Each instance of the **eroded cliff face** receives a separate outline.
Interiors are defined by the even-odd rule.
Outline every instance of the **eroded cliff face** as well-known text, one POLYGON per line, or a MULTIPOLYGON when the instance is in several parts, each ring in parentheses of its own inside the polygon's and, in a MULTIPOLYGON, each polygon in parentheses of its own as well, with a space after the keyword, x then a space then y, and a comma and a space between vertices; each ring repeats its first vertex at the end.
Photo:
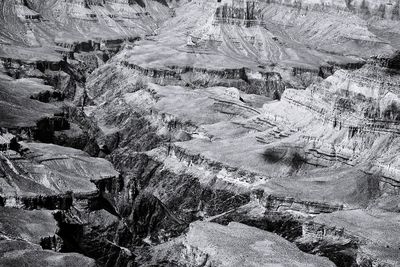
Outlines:
MULTIPOLYGON (((128 176, 138 177, 138 171, 127 167, 137 163, 142 168, 146 164, 137 159, 140 154, 157 162, 148 170, 155 181, 141 182, 139 187, 152 193, 181 219, 187 223, 195 219, 212 217, 221 214, 216 221, 227 222, 234 220, 277 233, 295 243, 304 251, 326 256, 340 266, 371 264, 392 264, 396 262, 396 242, 391 240, 388 249, 381 244, 374 251, 370 248, 381 242, 377 236, 372 242, 363 240, 364 230, 360 229, 354 233, 347 233, 345 224, 339 224, 339 218, 356 211, 362 219, 373 215, 377 209, 383 210, 380 216, 390 218, 398 209, 394 204, 398 198, 392 149, 397 135, 395 114, 391 111, 397 102, 395 84, 398 76, 397 69, 384 67, 381 62, 393 62, 393 59, 373 61, 357 71, 339 70, 334 75, 303 90, 286 89, 280 101, 274 101, 242 92, 232 88, 218 87, 191 89, 176 85, 172 86, 145 82, 161 82, 144 77, 134 69, 117 66, 118 62, 110 62, 95 72, 88 82, 88 94, 93 100, 94 106, 89 107, 86 114, 97 121, 104 136, 100 138, 106 147, 112 147, 109 159, 128 176), (207 198, 194 187, 198 180, 201 186, 222 193, 234 201, 224 203, 221 210, 219 196, 207 198), (390 158, 392 174, 390 179, 381 164, 390 158), (324 214, 337 214, 332 221, 319 222, 324 214), (159 138, 145 138, 149 143, 140 138, 146 133, 159 138), (133 128, 142 134, 136 137, 128 131, 133 128), (172 197, 168 192, 169 188, 179 188, 172 197), (259 206, 261 211, 252 214, 253 205, 259 206), (125 146, 137 148, 139 153, 133 153, 125 146), (109 84, 110 77, 120 77, 109 84), (113 87, 114 91, 108 91, 104 85, 113 87), (380 254, 390 255, 385 260, 380 254), (164 171, 158 176, 159 167, 164 171), (379 106, 379 111, 370 111, 379 106), (138 125, 138 116, 142 122, 138 125)), ((204 253, 196 251, 194 258, 203 259, 204 253)))
POLYGON ((380 2, 358 1, 244 1, 81 1, 29 1, 3 1, 1 34, 0 119, 0 234, 1 264, 12 265, 28 262, 33 266, 53 265, 112 266, 213 266, 286 264, 324 266, 396 266, 399 262, 398 223, 400 177, 397 146, 399 131, 399 53, 391 54, 398 45, 396 38, 396 6, 387 6, 383 15, 380 2), (342 28, 343 20, 350 26, 342 28))
POLYGON ((268 4, 275 4, 298 8, 298 9, 313 10, 317 10, 350 11, 358 14, 367 15, 368 17, 372 17, 376 16, 382 19, 397 20, 398 16, 397 17, 399 5, 397 1, 389 2, 391 1, 372 1, 352 0, 346 1, 336 0, 332 1, 316 0, 293 1, 271 0, 268 1, 259 1, 261 2, 265 2, 268 4))

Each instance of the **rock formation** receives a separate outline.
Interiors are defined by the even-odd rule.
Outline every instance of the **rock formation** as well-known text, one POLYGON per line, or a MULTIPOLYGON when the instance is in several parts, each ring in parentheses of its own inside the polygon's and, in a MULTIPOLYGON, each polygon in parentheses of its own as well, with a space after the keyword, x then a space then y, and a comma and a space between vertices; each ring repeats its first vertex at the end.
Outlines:
POLYGON ((399 1, 343 0, 260 1, 236 0, 207 1, 119 0, 112 1, 32 0, 18 1, 2 0, 0 8, 0 266, 254 266, 282 265, 295 266, 397 266, 400 262, 399 206, 400 170, 399 144, 400 124, 399 1))

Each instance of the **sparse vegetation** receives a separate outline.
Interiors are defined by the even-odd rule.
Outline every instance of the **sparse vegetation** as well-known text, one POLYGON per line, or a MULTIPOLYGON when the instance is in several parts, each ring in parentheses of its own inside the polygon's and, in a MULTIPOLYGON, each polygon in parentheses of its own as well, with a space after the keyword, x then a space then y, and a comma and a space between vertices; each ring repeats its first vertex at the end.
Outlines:
POLYGON ((146 89, 148 86, 148 84, 146 80, 141 77, 138 77, 133 84, 129 84, 129 85, 126 92, 131 93, 141 90, 146 89))
POLYGON ((291 166, 296 170, 300 169, 305 162, 306 164, 306 162, 305 158, 301 156, 298 152, 294 152, 291 156, 291 166))
POLYGON ((184 81, 186 86, 193 88, 200 87, 208 87, 215 86, 219 83, 219 79, 215 76, 211 75, 207 73, 200 73, 190 72, 183 75, 182 76, 182 80, 184 81))
POLYGON ((386 5, 384 4, 380 4, 379 8, 378 9, 378 16, 382 17, 380 18, 385 18, 386 10, 386 5))
POLYGON ((363 0, 360 6, 361 11, 366 15, 369 15, 370 13, 368 3, 364 0, 363 0))
POLYGON ((281 96, 279 92, 278 91, 274 91, 273 96, 273 100, 280 100, 281 98, 281 96))
POLYGON ((352 100, 348 98, 338 98, 336 102, 336 107, 340 110, 345 111, 349 111, 353 112, 354 110, 354 104, 352 100))
POLYGON ((282 160, 285 154, 280 151, 273 149, 266 149, 262 155, 264 159, 265 160, 270 163, 276 163, 282 160))
POLYGON ((367 118, 373 119, 375 118, 379 118, 380 114, 380 110, 379 105, 380 104, 374 103, 370 100, 367 108, 364 112, 364 116, 367 118))
POLYGON ((295 76, 297 77, 297 78, 301 87, 303 88, 307 88, 308 87, 316 81, 318 77, 314 74, 309 72, 305 72, 295 76))
POLYGON ((400 16, 400 0, 398 0, 393 8, 392 13, 392 19, 394 20, 399 18, 400 16))
POLYGON ((354 9, 353 4, 354 4, 353 1, 355 0, 346 0, 345 3, 346 1, 346 5, 348 9, 353 10, 354 9))
POLYGON ((136 81, 134 85, 135 90, 138 91, 136 90, 141 90, 147 88, 148 85, 146 81, 141 77, 139 77, 136 81))
POLYGON ((383 115, 385 119, 392 120, 400 121, 400 108, 399 108, 397 103, 396 102, 392 102, 385 110, 383 115))
POLYGON ((291 149, 280 149, 268 148, 270 149, 266 149, 262 155, 264 159, 265 160, 269 163, 276 163, 281 162, 293 168, 293 170, 297 170, 301 168, 304 163, 306 163, 306 159, 296 150, 292 151, 291 149))

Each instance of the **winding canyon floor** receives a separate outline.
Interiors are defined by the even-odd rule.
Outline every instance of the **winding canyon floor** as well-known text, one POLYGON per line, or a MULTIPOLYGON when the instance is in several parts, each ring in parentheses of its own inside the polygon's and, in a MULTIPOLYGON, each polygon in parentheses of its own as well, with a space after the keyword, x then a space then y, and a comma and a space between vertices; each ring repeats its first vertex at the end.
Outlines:
POLYGON ((0 266, 350 266, 400 266, 400 1, 341 1, 306 0, 296 1, 180 1, 146 0, 124 1, 2 0, 0 7, 0 266))

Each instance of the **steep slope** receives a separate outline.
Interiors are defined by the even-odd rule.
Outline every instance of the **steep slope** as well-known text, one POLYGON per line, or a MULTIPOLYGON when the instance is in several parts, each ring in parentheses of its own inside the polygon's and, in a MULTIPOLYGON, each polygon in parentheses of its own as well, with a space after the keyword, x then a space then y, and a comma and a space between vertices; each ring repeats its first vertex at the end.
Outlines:
MULTIPOLYGON (((363 18, 352 6, 347 7, 344 1, 333 1, 338 4, 332 5, 316 1, 306 4, 275 3, 270 1, 252 1, 252 14, 248 15, 243 3, 232 1, 217 2, 213 1, 191 1, 178 7, 175 11, 179 15, 165 23, 158 31, 159 35, 152 40, 143 41, 130 51, 126 51, 124 57, 129 63, 146 69, 157 68, 171 71, 188 67, 206 68, 219 70, 246 67, 254 71, 278 72, 282 75, 285 81, 296 82, 302 77, 292 77, 307 72, 322 76, 326 75, 325 71, 335 65, 355 67, 372 55, 389 54, 394 52, 396 44, 375 35, 370 17, 363 18), (156 57, 152 56, 161 46, 163 51, 156 57), (231 17, 230 12, 237 12, 242 15, 231 17)), ((397 20, 382 19, 374 16, 374 23, 381 25, 379 32, 385 32, 399 24, 397 20)))
MULTIPOLYGON (((366 240, 365 235, 372 229, 379 234, 382 224, 380 220, 372 221, 369 229, 358 228, 355 232, 346 218, 350 214, 359 214, 360 219, 379 214, 384 218, 396 217, 398 199, 397 154, 398 123, 397 118, 398 81, 397 54, 390 58, 381 57, 356 70, 339 70, 326 79, 312 84, 305 90, 286 89, 279 101, 256 95, 247 94, 235 88, 202 86, 195 89, 182 86, 158 85, 175 81, 174 76, 143 76, 141 71, 119 63, 120 54, 110 62, 93 73, 88 83, 88 94, 94 105, 85 108, 86 114, 94 120, 100 128, 99 143, 111 151, 110 159, 132 180, 144 179, 138 172, 147 164, 139 163, 131 168, 129 162, 137 162, 139 156, 130 150, 142 151, 149 158, 161 165, 164 172, 173 173, 168 180, 152 166, 148 171, 151 181, 139 182, 139 190, 151 192, 179 217, 191 220, 186 212, 205 218, 222 213, 220 221, 237 220, 293 238, 304 251, 325 255, 341 267, 366 262, 392 265, 399 260, 396 253, 396 238, 387 241, 389 248, 383 245, 381 237, 377 235, 366 240), (190 193, 199 190, 192 187, 188 190, 182 176, 191 177, 204 188, 243 197, 226 203, 206 198, 201 194, 199 199, 190 193), (272 218, 296 225, 305 231, 276 228, 283 222, 273 222, 272 218), (334 230, 320 237, 317 229, 335 229, 342 226, 344 230, 334 230), (332 219, 321 222, 319 214, 332 214, 332 219), (184 187, 171 196, 168 192, 177 186, 184 187), (261 212, 251 213, 252 205, 258 206, 261 212), (242 205, 249 204, 240 208, 241 212, 237 214, 235 210, 242 205), (207 203, 219 203, 210 208, 207 203)), ((393 226, 385 228, 394 238, 397 222, 393 219, 393 226)))
POLYGON ((1 265, 29 264, 35 266, 72 264, 110 266, 160 265, 197 266, 243 266, 275 264, 329 266, 397 266, 399 262, 399 161, 398 156, 400 63, 398 49, 398 3, 383 1, 304 0, 300 1, 123 1, 3 0, 1 4, 0 49, 0 240, 1 265))
POLYGON ((28 266, 76 266, 76 264, 84 266, 97 266, 94 260, 76 253, 58 253, 48 250, 43 250, 40 244, 43 239, 54 235, 56 231, 56 224, 51 213, 47 211, 26 211, 0 207, 1 214, 0 223, 0 264, 3 266, 17 266, 22 264, 28 266))
POLYGON ((151 266, 151 264, 179 264, 179 266, 261 266, 273 265, 298 266, 334 266, 334 264, 325 259, 320 258, 299 252, 293 245, 277 236, 257 229, 236 223, 231 223, 227 226, 222 226, 218 224, 201 222, 192 223, 188 232, 185 236, 153 248, 156 255, 160 258, 158 263, 157 258, 149 265, 144 264, 143 266, 151 266), (291 254, 291 258, 286 256, 291 254))
POLYGON ((152 35, 158 23, 171 15, 167 4, 156 1, 144 1, 141 6, 137 2, 123 1, 66 1, 62 0, 46 1, 33 0, 21 1, 1 1, 1 43, 0 56, 26 60, 32 58, 46 59, 46 54, 63 55, 68 55, 72 52, 104 49, 114 49, 125 40, 130 40, 147 35, 152 35), (25 53, 25 57, 20 56, 21 51, 25 53))

